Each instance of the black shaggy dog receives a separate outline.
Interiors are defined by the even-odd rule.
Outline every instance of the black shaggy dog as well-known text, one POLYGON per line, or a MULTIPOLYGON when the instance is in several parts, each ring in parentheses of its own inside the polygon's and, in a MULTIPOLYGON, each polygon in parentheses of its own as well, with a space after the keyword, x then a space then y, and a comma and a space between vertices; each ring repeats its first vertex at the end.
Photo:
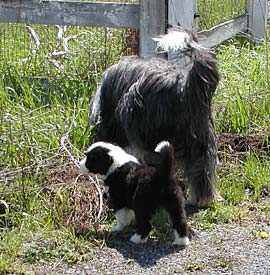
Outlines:
POLYGON ((142 164, 133 156, 127 153, 121 148, 112 144, 103 142, 93 143, 85 153, 86 157, 80 162, 80 172, 83 174, 95 173, 105 175, 104 185, 110 207, 114 209, 116 215, 117 225, 110 231, 120 231, 134 220, 136 223, 136 233, 132 236, 130 240, 135 243, 143 243, 147 241, 149 233, 151 229, 150 219, 157 208, 164 207, 171 216, 174 230, 175 240, 175 244, 182 245, 188 245, 189 243, 185 211, 184 210, 184 199, 181 188, 173 176, 174 154, 173 148, 168 142, 164 141, 156 146, 154 154, 158 156, 159 160, 159 165, 155 167, 142 164))
POLYGON ((190 188, 190 202, 194 205, 201 207, 210 205, 213 200, 219 197, 215 184, 216 148, 216 139, 211 107, 211 101, 219 80, 219 76, 214 55, 207 49, 201 46, 194 34, 179 27, 170 28, 167 34, 157 39, 157 48, 174 55, 174 59, 169 61, 162 58, 141 59, 137 57, 129 57, 108 68, 104 74, 91 106, 91 119, 94 126, 94 141, 105 141, 115 143, 137 156, 141 160, 152 151, 160 141, 167 140, 174 146, 178 162, 184 169, 190 188))

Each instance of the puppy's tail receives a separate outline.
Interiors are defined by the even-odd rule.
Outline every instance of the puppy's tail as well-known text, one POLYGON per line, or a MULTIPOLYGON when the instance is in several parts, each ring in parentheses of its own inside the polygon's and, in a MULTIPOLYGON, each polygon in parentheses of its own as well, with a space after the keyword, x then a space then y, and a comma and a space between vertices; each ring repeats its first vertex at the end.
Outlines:
POLYGON ((155 151, 155 152, 159 154, 161 158, 161 163, 159 168, 158 171, 164 175, 165 172, 166 176, 170 176, 173 172, 174 160, 174 149, 172 145, 167 141, 162 141, 156 146, 155 151))

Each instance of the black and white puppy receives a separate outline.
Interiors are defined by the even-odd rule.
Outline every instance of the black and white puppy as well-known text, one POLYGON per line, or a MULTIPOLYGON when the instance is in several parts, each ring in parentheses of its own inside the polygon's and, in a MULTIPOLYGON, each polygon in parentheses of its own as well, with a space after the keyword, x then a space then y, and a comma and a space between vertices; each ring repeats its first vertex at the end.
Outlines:
POLYGON ((148 166, 140 163, 137 158, 127 153, 120 147, 109 143, 99 142, 92 144, 85 153, 86 157, 80 162, 80 172, 83 174, 95 173, 105 175, 104 184, 110 206, 115 210, 117 225, 110 230, 114 232, 120 231, 134 220, 136 224, 136 233, 129 239, 134 243, 139 244, 147 241, 151 228, 150 220, 155 211, 160 207, 164 207, 171 216, 175 239, 175 244, 180 245, 189 245, 188 230, 184 205, 184 199, 182 191, 173 174, 174 158, 174 151, 172 146, 168 141, 163 141, 156 146, 155 151, 158 160, 158 164, 154 166, 148 166))

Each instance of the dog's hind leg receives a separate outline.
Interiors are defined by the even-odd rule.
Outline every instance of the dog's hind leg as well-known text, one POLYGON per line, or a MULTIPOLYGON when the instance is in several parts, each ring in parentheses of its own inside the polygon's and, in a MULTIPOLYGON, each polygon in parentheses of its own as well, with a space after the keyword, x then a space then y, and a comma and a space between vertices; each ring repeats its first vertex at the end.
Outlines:
POLYGON ((210 205, 213 201, 221 199, 221 197, 218 192, 216 188, 215 179, 215 171, 217 158, 215 141, 214 136, 209 138, 210 142, 204 145, 201 142, 195 141, 192 142, 191 148, 189 148, 188 156, 185 159, 185 170, 188 180, 189 187, 190 193, 190 203, 199 207, 206 207, 210 205))
POLYGON ((126 208, 119 209, 121 210, 116 211, 116 217, 117 225, 110 229, 112 230, 109 231, 114 232, 118 232, 122 230, 133 221, 134 221, 135 217, 134 211, 130 209, 126 208))
POLYGON ((177 186, 175 190, 169 191, 167 193, 167 197, 166 202, 164 205, 170 216, 171 217, 173 226, 175 239, 174 243, 178 245, 182 245, 185 246, 189 245, 188 230, 183 200, 183 195, 181 190, 179 186, 177 186))
POLYGON ((140 211, 136 211, 135 209, 136 227, 136 232, 130 239, 130 241, 136 244, 145 243, 147 242, 148 238, 150 232, 152 227, 150 223, 150 218, 148 214, 146 213, 141 209, 140 211))

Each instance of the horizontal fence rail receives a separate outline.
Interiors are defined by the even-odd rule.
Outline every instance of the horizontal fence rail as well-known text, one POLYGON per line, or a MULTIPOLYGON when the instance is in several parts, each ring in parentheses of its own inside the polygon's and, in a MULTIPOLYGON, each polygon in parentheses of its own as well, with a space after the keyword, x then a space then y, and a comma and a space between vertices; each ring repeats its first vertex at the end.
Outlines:
POLYGON ((246 32, 248 28, 248 16, 249 15, 245 14, 236 18, 222 23, 208 30, 199 32, 201 39, 200 44, 201 44, 206 47, 210 48, 218 45, 242 32, 246 32))
POLYGON ((45 1, 39 0, 35 1, 25 0, 6 0, 4 1, 0 1, 0 22, 19 23, 57 25, 68 25, 85 26, 102 27, 125 28, 139 28, 139 13, 140 5, 133 3, 113 3, 91 2, 85 2, 73 1, 69 2, 65 1, 45 1))
MULTIPOLYGON (((166 23, 177 24, 190 29, 195 29, 194 15, 196 11, 196 0, 141 0, 137 3, 82 2, 81 1, 47 0, 0 0, 0 22, 35 24, 58 25, 91 26, 96 27, 128 28, 140 30, 140 55, 144 57, 154 55, 155 44, 151 38, 165 33, 166 29, 166 23), (166 17, 167 12, 168 18, 166 17)), ((259 40, 264 38, 267 19, 269 15, 269 1, 265 0, 247 0, 247 13, 226 22, 224 22, 208 30, 198 33, 205 38, 200 41, 205 47, 214 47, 233 37, 241 32, 247 32, 259 40)))

